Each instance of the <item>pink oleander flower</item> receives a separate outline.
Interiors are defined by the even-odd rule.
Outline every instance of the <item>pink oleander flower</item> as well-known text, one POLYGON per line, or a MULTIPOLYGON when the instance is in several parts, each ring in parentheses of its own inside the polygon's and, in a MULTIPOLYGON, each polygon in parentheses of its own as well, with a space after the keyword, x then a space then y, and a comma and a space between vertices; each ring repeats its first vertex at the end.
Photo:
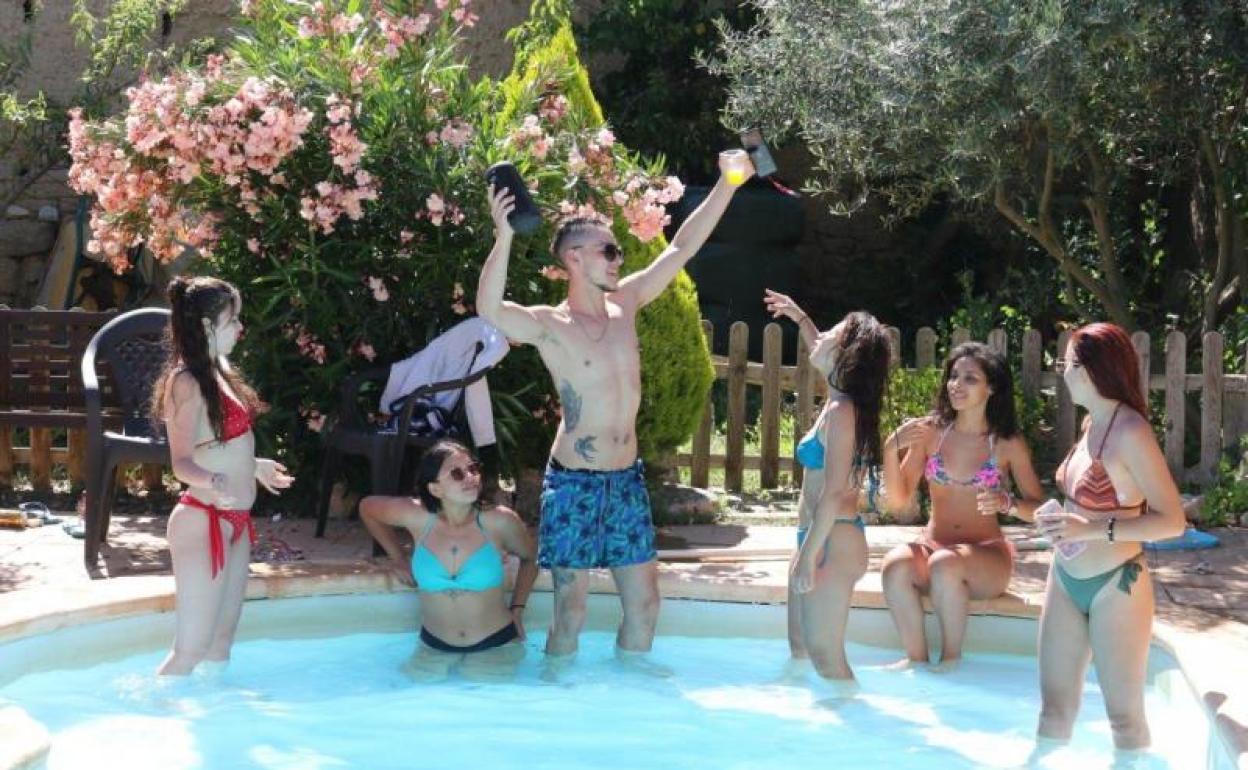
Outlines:
POLYGON ((350 173, 357 168, 367 147, 358 137, 350 123, 342 123, 328 128, 327 133, 331 140, 331 154, 333 158, 333 163, 338 166, 346 173, 350 173))
POLYGON ((451 307, 452 311, 458 315, 463 315, 467 313, 468 309, 464 302, 465 294, 462 284, 456 282, 453 288, 453 303, 451 307))
POLYGON ((539 106, 539 116, 544 120, 552 124, 557 123, 562 120, 567 113, 570 106, 568 99, 563 94, 553 94, 543 98, 539 106))
POLYGON ((578 147, 573 145, 569 152, 567 160, 567 164, 569 172, 575 175, 582 173, 586 168, 586 162, 578 147))
POLYGON ((260 246, 259 241, 255 238, 251 238, 246 241, 246 246, 249 251, 254 254, 260 254, 260 246))
POLYGON ((354 349, 356 353, 371 362, 376 358, 376 353, 374 347, 370 344, 361 340, 356 345, 354 349))
POLYGON ((472 138, 474 130, 471 125, 460 119, 454 118, 449 121, 441 130, 439 137, 442 141, 458 149, 464 147, 472 138))
POLYGON ((594 207, 592 203, 576 203, 565 199, 558 204, 559 211, 562 218, 576 218, 583 217, 596 220, 604 224, 608 224, 608 220, 594 207))
POLYGON ((305 328, 301 328, 296 339, 296 344, 301 354, 311 359, 317 363, 323 365, 326 359, 326 349, 324 345, 317 340, 315 336, 305 328))
POLYGON ((662 234, 663 227, 669 223, 670 219, 664 207, 641 200, 635 200, 623 207, 622 212, 628 223, 630 232, 642 242, 648 242, 662 234))
POLYGON ((378 277, 368 276, 367 281, 374 298, 378 302, 384 302, 388 301, 390 295, 383 279, 378 277))
POLYGON ((324 34, 324 28, 320 21, 309 17, 301 17, 297 25, 297 32, 300 38, 308 39, 319 36, 324 34))
POLYGON ((352 108, 349 102, 338 101, 336 98, 331 96, 327 101, 326 120, 332 124, 338 124, 350 120, 352 113, 352 108))
POLYGON ((427 197, 426 204, 426 210, 432 224, 436 226, 441 226, 446 213, 446 205, 441 196, 436 193, 432 193, 427 197))
POLYGON ((404 16, 399 19, 397 27, 400 33, 409 41, 417 38, 424 34, 428 29, 432 20, 428 13, 422 13, 414 17, 404 16))
POLYGON ((599 130, 595 138, 597 144, 604 148, 609 148, 613 146, 615 141, 615 137, 613 133, 610 129, 604 127, 599 130))
POLYGON ((308 428, 314 432, 320 433, 323 429, 326 417, 317 410, 314 409, 306 412, 306 424, 308 428))
POLYGON ((400 232, 400 243, 404 245, 408 244, 414 239, 415 235, 412 231, 405 229, 400 232))
POLYGON ((545 265, 538 272, 545 278, 552 281, 567 281, 569 277, 565 269, 554 265, 545 265))
POLYGON ((673 203, 679 200, 683 197, 685 190, 683 183, 676 176, 668 176, 658 198, 659 202, 666 204, 673 203))
POLYGON ((337 34, 342 35, 354 33, 363 23, 364 19, 359 13, 348 16, 340 13, 333 17, 330 23, 330 28, 337 34))

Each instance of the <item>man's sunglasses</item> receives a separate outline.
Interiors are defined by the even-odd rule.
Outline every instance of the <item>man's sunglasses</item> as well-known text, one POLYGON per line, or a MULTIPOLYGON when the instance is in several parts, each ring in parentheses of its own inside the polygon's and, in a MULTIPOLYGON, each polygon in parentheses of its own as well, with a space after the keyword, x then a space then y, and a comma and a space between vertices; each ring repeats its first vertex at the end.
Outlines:
POLYGON ((481 463, 473 462, 462 468, 458 467, 452 468, 448 473, 449 478, 458 483, 462 483, 470 475, 480 478, 482 471, 481 463))
POLYGON ((622 259, 623 253, 619 246, 613 243, 602 244, 599 254, 608 262, 613 262, 622 259))

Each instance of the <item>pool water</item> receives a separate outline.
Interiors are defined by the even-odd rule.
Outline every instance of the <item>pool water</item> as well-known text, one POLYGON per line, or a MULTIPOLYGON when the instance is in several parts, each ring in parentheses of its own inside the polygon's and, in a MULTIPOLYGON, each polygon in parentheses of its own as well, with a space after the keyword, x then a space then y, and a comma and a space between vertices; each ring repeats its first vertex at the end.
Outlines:
MULTIPOLYGON (((554 673, 543 665, 544 633, 533 629, 525 645, 528 653, 515 669, 491 672, 502 681, 482 682, 455 673, 440 683, 416 683, 401 670, 417 642, 414 632, 354 633, 328 637, 239 641, 229 670, 169 684, 151 674, 164 653, 154 649, 71 670, 34 671, 0 686, 0 702, 16 702, 54 734, 46 768, 124 767, 128 770, 398 768, 497 770, 504 768, 716 768, 996 768, 1023 766, 1032 750, 1039 699, 1035 658, 1010 654, 971 654, 956 673, 885 670, 896 650, 854 644, 848 652, 860 679, 861 691, 848 699, 805 671, 786 674, 787 645, 781 637, 665 635, 658 640, 652 659, 675 671, 668 679, 639 671, 614 659, 614 634, 605 630, 585 632, 576 662, 554 673)), ((1200 739, 1203 715, 1150 688, 1147 706, 1156 748, 1125 767, 1206 768, 1208 745, 1200 739)), ((1067 770, 1116 766, 1101 694, 1090 679, 1072 743, 1032 765, 1067 770)))

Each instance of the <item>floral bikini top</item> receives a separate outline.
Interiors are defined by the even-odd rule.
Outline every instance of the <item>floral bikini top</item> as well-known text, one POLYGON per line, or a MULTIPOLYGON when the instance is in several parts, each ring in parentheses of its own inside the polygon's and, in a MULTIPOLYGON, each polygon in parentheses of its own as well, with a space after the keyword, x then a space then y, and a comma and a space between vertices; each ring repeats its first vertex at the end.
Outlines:
POLYGON ((924 475, 930 484, 985 488, 990 489, 999 487, 1001 483, 1001 471, 995 459, 995 438, 990 434, 988 438, 989 457, 971 478, 966 480, 953 478, 948 472, 940 450, 946 437, 953 427, 952 423, 943 432, 936 450, 930 455, 924 469, 924 475))

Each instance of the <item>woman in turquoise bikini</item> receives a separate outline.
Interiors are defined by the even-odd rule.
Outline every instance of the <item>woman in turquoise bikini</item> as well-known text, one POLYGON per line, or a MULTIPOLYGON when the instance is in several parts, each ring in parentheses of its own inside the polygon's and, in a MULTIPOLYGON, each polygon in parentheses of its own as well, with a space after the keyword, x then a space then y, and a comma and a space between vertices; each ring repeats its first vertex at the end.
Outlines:
POLYGON ((886 556, 881 570, 886 599, 907 657, 898 664, 903 667, 930 661, 921 596, 929 594, 941 629, 941 656, 935 670, 953 669, 960 662, 970 600, 996 597, 1005 592, 1012 574, 1013 551, 1001 532, 996 513, 1028 518, 1044 494, 1031 462, 1029 450, 1017 426, 1011 373, 1004 357, 979 342, 956 346, 946 360, 933 416, 904 423, 884 443, 885 502, 896 511, 907 509, 921 480, 926 480, 931 500, 931 518, 922 535, 913 543, 896 547, 886 556), (1023 494, 1017 499, 1011 494, 1008 480, 1011 475, 1023 494))
POLYGON ((481 488, 481 466, 466 447, 454 441, 443 441, 426 451, 418 467, 416 480, 417 498, 370 496, 360 502, 360 515, 369 531, 391 558, 396 576, 419 589, 421 602, 420 647, 409 670, 413 674, 443 675, 451 666, 492 650, 502 651, 502 658, 514 658, 522 649, 518 643, 524 639, 523 613, 537 573, 535 545, 518 515, 502 506, 483 508, 478 504, 481 488), (510 601, 505 601, 503 557, 508 552, 521 559, 510 601), (394 528, 407 528, 415 542, 410 562, 399 545, 394 528))
POLYGON ((858 493, 865 475, 874 475, 880 456, 879 415, 886 383, 890 357, 888 336, 884 328, 871 314, 852 312, 828 332, 819 333, 811 319, 787 296, 767 290, 764 300, 774 317, 787 317, 798 323, 804 341, 810 349, 810 363, 827 378, 830 392, 817 420, 798 446, 797 459, 806 469, 799 501, 798 549, 791 563, 788 606, 790 647, 794 660, 809 660, 822 677, 852 684, 854 677, 845 655, 844 639, 854 584, 866 573, 868 552, 862 519, 858 512, 858 493))
POLYGON ((1146 748, 1150 737, 1144 711, 1144 685, 1154 603, 1153 586, 1143 558, 1142 543, 1181 535, 1186 524, 1181 500, 1147 418, 1136 353, 1127 332, 1112 324, 1096 323, 1075 331, 1062 360, 1064 380, 1074 402, 1088 411, 1081 437, 1060 466, 1056 481, 1066 496, 1065 511, 1036 517, 1039 529, 1058 549, 1050 570, 1040 629, 1039 649, 1042 707, 1037 734, 1044 739, 1068 741, 1078 711, 1087 664, 1093 660, 1117 749, 1146 748))

